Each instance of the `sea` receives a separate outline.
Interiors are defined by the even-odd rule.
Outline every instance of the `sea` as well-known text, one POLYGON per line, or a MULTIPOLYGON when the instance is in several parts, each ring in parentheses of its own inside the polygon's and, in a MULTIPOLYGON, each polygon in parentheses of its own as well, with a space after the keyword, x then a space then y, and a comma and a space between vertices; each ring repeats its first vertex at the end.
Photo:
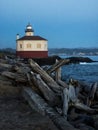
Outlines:
MULTIPOLYGON (((82 62, 79 64, 71 64, 62 66, 62 79, 66 81, 67 81, 71 78, 84 82, 88 84, 92 84, 96 82, 98 82, 98 62, 86 63, 87 62, 82 63, 82 62)), ((98 61, 98 56, 86 56, 84 57, 89 57, 91 59, 95 61, 98 61)), ((66 58, 71 57, 69 56, 61 56, 59 57, 66 58)))

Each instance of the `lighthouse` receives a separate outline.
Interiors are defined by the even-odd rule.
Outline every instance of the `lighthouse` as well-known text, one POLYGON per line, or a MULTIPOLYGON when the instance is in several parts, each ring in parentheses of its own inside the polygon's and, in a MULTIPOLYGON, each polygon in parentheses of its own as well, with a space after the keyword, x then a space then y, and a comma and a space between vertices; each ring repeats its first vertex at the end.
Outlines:
POLYGON ((34 35, 34 30, 31 25, 32 24, 28 24, 26 27, 25 32, 25 36, 21 37, 20 38, 19 34, 17 34, 16 39, 16 55, 21 58, 44 58, 48 57, 48 43, 47 39, 44 38, 40 36, 36 35, 34 35))

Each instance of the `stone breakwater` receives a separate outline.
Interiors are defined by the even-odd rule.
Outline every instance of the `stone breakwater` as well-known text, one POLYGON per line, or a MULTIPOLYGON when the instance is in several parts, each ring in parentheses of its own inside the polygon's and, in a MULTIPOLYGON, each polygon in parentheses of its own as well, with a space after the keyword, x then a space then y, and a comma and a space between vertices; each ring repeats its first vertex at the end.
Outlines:
MULTIPOLYGON (((12 61, 14 60, 6 59, 0 59, 1 60, 0 65, 0 75, 4 77, 10 81, 11 85, 12 83, 14 88, 15 86, 18 90, 28 102, 31 107, 41 114, 50 118, 57 127, 58 129, 63 130, 67 129, 72 130, 80 129, 81 130, 86 128, 87 130, 91 129, 92 130, 97 130, 98 126, 97 127, 97 123, 98 105, 97 107, 98 101, 98 86, 97 82, 93 84, 92 85, 90 89, 89 86, 88 86, 76 80, 71 78, 68 83, 62 81, 61 76, 61 72, 60 68, 62 65, 66 65, 72 63, 69 57, 68 59, 64 59, 56 60, 56 63, 52 65, 48 68, 44 70, 42 67, 37 64, 34 60, 30 59, 28 61, 19 59, 12 61)), ((4 92, 4 88, 2 86, 3 90, 4 92)), ((15 95, 14 92, 13 95, 15 95)))

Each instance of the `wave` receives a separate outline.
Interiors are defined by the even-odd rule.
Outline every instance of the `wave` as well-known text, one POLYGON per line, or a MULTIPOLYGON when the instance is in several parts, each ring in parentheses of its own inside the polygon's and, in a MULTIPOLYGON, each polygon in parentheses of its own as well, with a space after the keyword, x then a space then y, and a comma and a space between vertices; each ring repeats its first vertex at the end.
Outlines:
POLYGON ((83 65, 98 65, 98 62, 90 62, 92 63, 85 62, 81 62, 78 64, 83 65))

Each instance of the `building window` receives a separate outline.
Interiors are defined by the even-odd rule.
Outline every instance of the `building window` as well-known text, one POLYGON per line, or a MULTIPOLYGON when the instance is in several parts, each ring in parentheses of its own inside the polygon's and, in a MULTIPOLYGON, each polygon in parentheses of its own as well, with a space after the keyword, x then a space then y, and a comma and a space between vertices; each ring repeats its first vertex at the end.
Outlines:
POLYGON ((41 44, 39 42, 37 45, 37 48, 41 48, 41 44))
POLYGON ((22 48, 22 44, 20 44, 20 48, 22 48))
POLYGON ((27 48, 31 48, 31 44, 29 42, 27 45, 27 48))

